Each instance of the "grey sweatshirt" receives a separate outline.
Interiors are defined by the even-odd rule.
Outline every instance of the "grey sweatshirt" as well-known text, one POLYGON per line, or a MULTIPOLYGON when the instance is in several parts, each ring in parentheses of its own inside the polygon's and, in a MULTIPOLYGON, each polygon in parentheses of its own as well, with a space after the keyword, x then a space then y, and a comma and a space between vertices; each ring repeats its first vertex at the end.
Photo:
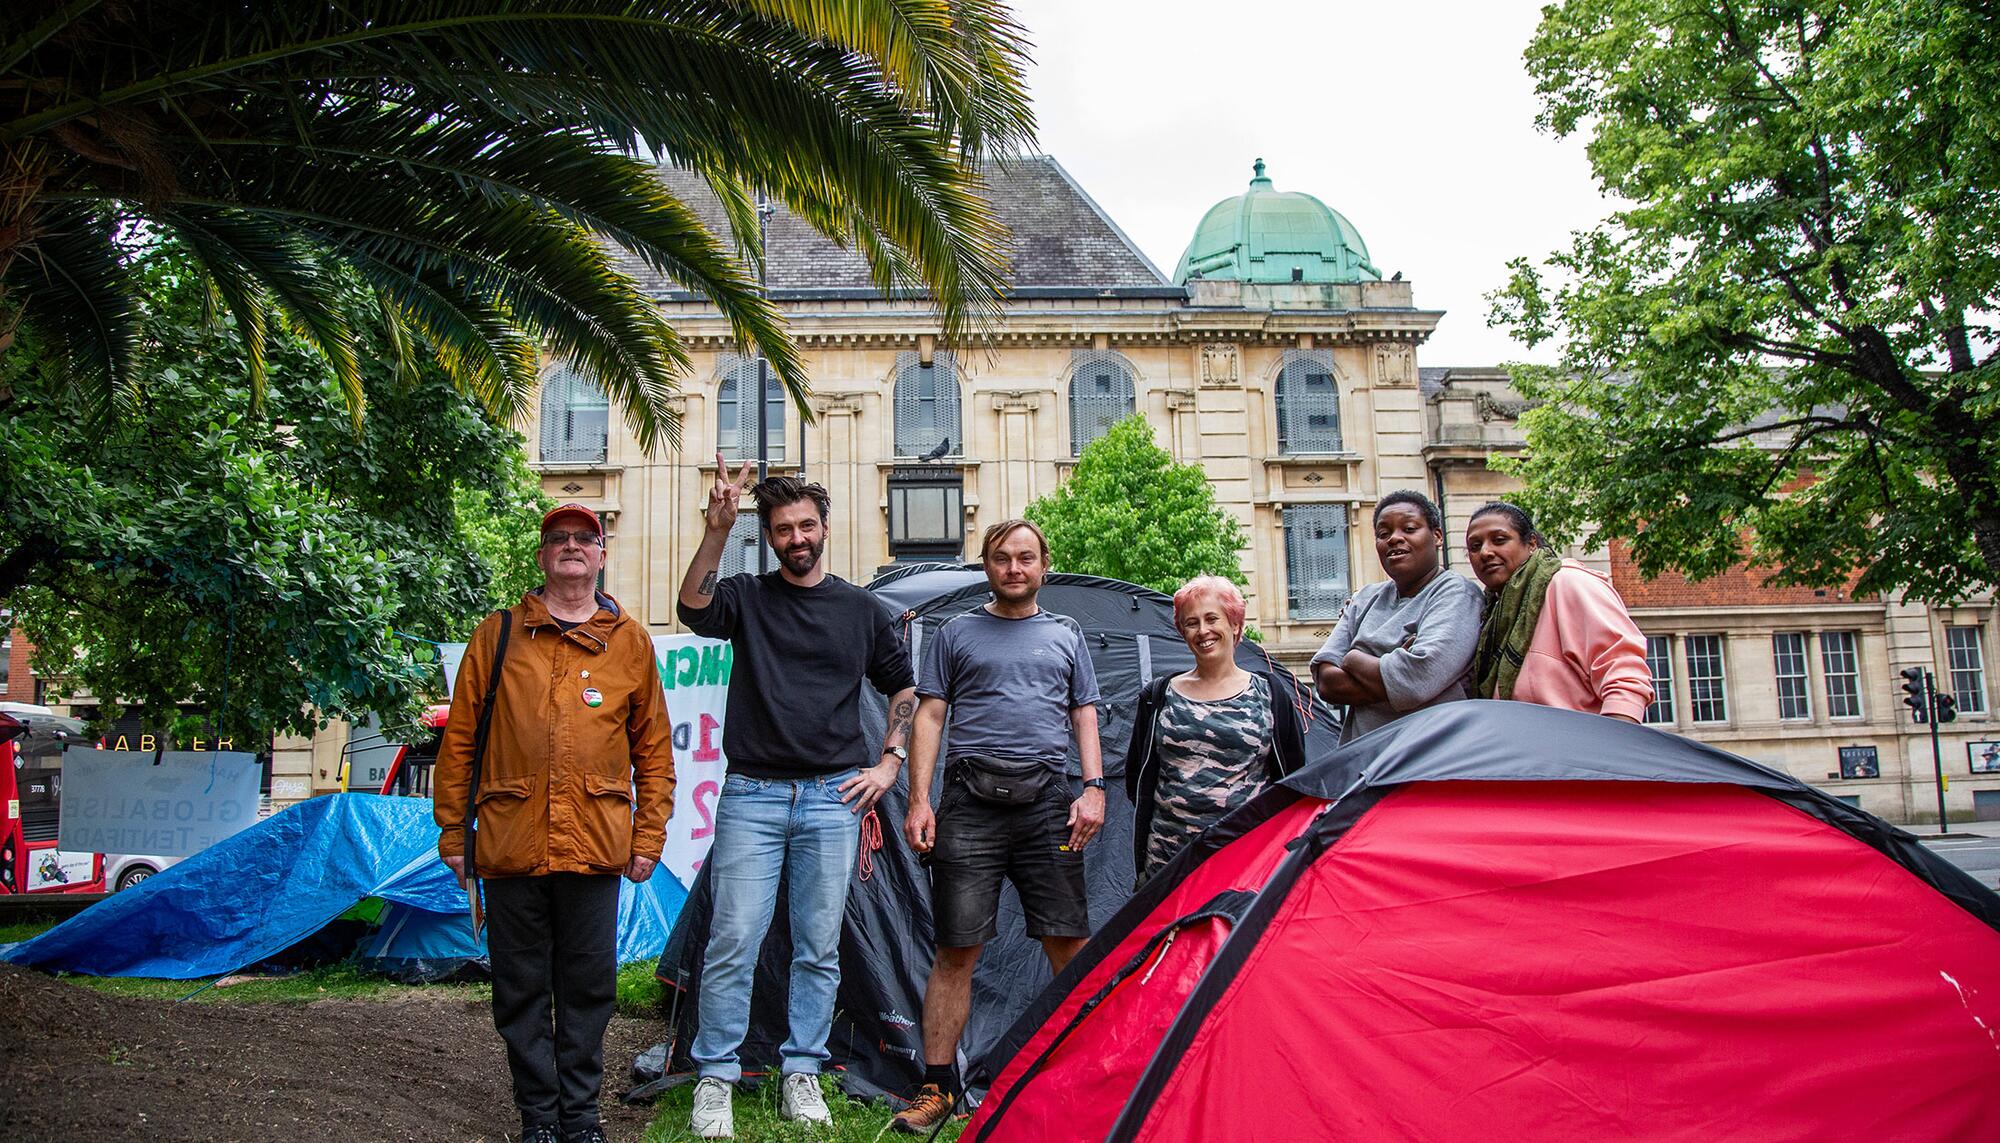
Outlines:
POLYGON ((1470 671, 1480 631, 1483 593, 1479 586, 1465 577, 1443 570, 1413 596, 1401 598, 1393 581, 1372 584, 1360 590, 1345 606, 1333 632, 1312 661, 1338 664, 1351 648, 1379 657, 1388 703, 1351 706, 1342 733, 1343 742, 1389 723, 1401 715, 1433 704, 1471 698, 1470 671))

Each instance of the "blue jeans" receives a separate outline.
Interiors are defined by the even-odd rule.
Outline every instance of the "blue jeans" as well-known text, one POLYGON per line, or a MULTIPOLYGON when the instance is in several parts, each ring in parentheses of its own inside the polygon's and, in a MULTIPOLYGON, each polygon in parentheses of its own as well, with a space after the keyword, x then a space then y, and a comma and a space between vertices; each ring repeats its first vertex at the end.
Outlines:
POLYGON ((700 984, 698 1029, 690 1054, 700 1077, 736 1082, 743 1072, 737 1053, 747 1032, 756 963, 776 905, 781 872, 786 878, 792 948, 788 1002, 789 1036, 781 1049, 783 1073, 819 1074, 825 1061, 839 976, 839 950, 846 900, 859 846, 859 818, 840 799, 839 787, 858 773, 850 769, 823 778, 786 781, 728 775, 715 815, 715 832, 708 858, 713 896, 711 931, 700 984))

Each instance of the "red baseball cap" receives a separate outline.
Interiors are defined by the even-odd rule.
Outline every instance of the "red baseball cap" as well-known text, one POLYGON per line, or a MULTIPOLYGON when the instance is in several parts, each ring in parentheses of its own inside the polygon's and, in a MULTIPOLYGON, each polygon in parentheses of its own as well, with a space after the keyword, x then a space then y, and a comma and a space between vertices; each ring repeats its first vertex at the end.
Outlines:
POLYGON ((552 522, 563 516, 576 516, 587 520, 597 531, 601 537, 603 533, 603 527, 600 518, 592 509, 576 503, 564 503, 549 511, 542 519, 541 526, 543 532, 547 530, 552 522))

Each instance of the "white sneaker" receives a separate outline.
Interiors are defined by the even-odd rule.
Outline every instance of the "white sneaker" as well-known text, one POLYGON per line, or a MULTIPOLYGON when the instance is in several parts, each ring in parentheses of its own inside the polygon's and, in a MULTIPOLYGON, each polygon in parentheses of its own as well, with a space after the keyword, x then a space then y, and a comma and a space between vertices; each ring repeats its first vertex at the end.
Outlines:
POLYGON ((822 1125, 831 1125, 832 1118, 821 1089, 818 1075, 791 1073, 783 1077, 779 1114, 786 1120, 802 1121, 822 1125))
POLYGON ((705 1139, 733 1139, 732 1084, 713 1076, 698 1079, 694 1089, 690 1128, 697 1137, 705 1139))

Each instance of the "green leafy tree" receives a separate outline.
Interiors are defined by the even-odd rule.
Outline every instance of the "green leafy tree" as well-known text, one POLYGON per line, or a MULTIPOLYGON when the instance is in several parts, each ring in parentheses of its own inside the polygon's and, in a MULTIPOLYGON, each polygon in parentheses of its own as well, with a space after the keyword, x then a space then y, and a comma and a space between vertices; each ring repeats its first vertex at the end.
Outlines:
POLYGON ((1858 571, 1860 591, 1902 590, 1929 601, 1959 600, 2000 573, 2000 390, 1990 317, 2000 297, 2000 11, 1968 0, 1872 0, 1691 4, 1658 0, 1570 0, 1549 6, 1525 57, 1542 99, 1541 126, 1559 135, 1586 134, 1595 177, 1624 207, 1542 265, 1518 261, 1510 284, 1495 295, 1494 317, 1530 345, 1556 338, 1561 364, 1515 371, 1523 394, 1544 403, 1522 418, 1530 448, 1519 466, 1540 521, 1558 534, 1627 542, 1642 572, 1710 576, 1743 559, 1774 570, 1776 582, 1834 586, 1858 571))
POLYGON ((91 417, 91 402, 67 383, 58 357, 31 342, 0 361, 0 380, 13 396, 9 428, 0 437, 0 593, 36 645, 36 667, 62 690, 88 689, 109 709, 137 708, 153 726, 174 723, 181 703, 201 712, 202 728, 250 742, 274 728, 305 732, 321 716, 406 712, 435 681, 435 667, 414 665, 402 630, 438 640, 463 635, 487 609, 498 587, 522 582, 521 562, 538 538, 539 494, 521 459, 522 440, 429 366, 399 374, 368 322, 359 292, 348 294, 370 414, 358 436, 341 412, 347 399, 322 354, 281 326, 267 336, 268 416, 249 415, 243 340, 225 314, 208 321, 204 283, 176 244, 149 251, 135 266, 151 302, 141 326, 148 349, 128 410, 108 420, 91 417))
POLYGON ((328 360, 356 419, 368 397, 362 333, 340 298, 351 276, 364 283, 387 330, 381 347, 406 365, 421 350, 503 422, 534 388, 538 345, 576 363, 618 404, 643 447, 677 441, 674 384, 689 362, 682 344, 623 266, 643 263, 713 300, 743 343, 760 345, 802 408, 808 378, 746 261, 758 187, 870 261, 879 283, 928 287, 950 335, 993 304, 1004 268, 1004 234, 980 195, 974 158, 1031 142, 1024 40, 1000 0, 884 0, 862 5, 793 0, 159 0, 137 3, 11 0, 0 20, 0 352, 24 329, 106 405, 135 377, 144 321, 129 239, 138 227, 177 236, 237 326, 252 408, 265 390, 269 344, 287 323, 328 360), (700 171, 725 206, 735 242, 718 237, 654 179, 644 153, 700 171))
MULTIPOLYGON (((556 503, 541 491, 540 480, 528 466, 526 452, 517 448, 504 458, 505 473, 495 486, 488 488, 463 483, 455 490, 454 511, 457 526, 488 575, 487 609, 491 610, 515 606, 525 592, 541 584, 544 576, 536 560, 540 539, 540 520, 556 503)), ((479 618, 475 615, 451 632, 453 639, 468 639, 479 618)))
POLYGON ((1107 576, 1170 593, 1193 576, 1218 574, 1240 585, 1246 581, 1237 557, 1246 540, 1240 522, 1217 504, 1200 466, 1176 463, 1171 454, 1154 443, 1151 429, 1141 414, 1126 417, 1084 449, 1069 479, 1053 492, 1032 502, 1024 514, 1047 534, 1054 570, 1107 576))

